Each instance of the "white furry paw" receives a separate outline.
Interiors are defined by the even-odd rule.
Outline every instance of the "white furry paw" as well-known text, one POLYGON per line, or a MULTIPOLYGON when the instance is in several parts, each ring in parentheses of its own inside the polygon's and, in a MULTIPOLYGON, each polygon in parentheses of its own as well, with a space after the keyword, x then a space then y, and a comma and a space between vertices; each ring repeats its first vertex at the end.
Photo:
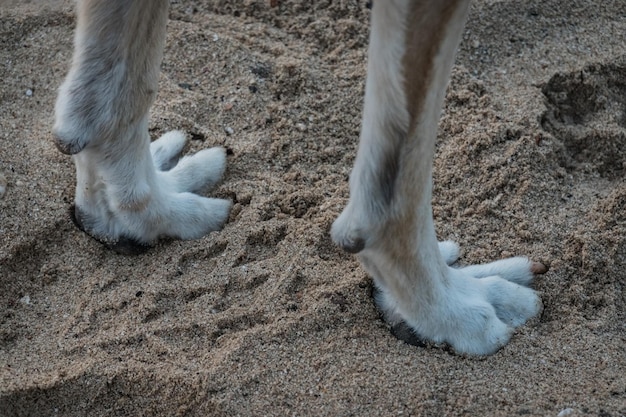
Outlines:
POLYGON ((187 239, 199 238, 212 231, 221 229, 228 217, 231 205, 230 201, 199 196, 195 192, 215 186, 220 180, 225 170, 226 160, 225 150, 221 148, 211 148, 180 158, 186 139, 183 132, 168 132, 151 144, 128 141, 131 145, 124 154, 119 152, 113 159, 106 148, 87 148, 75 156, 77 171, 77 187, 74 218, 80 228, 115 251, 123 253, 139 253, 160 237, 187 239))
MULTIPOLYGON (((528 320, 538 315, 542 309, 542 304, 536 292, 529 287, 535 274, 547 272, 545 266, 522 257, 515 257, 486 264, 462 268, 444 267, 444 276, 423 280, 420 289, 423 293, 401 298, 393 295, 394 279, 376 280, 377 286, 375 300, 385 319, 391 326, 392 334, 410 344, 422 346, 428 341, 448 344, 458 353, 474 355, 488 355, 494 353, 508 343, 515 328, 522 325, 528 320), (413 304, 406 305, 407 300, 411 300, 413 304)), ((441 242, 438 248, 447 264, 453 263, 458 257, 458 246, 452 242, 441 242)), ((432 273, 436 274, 438 268, 434 268, 432 273)))

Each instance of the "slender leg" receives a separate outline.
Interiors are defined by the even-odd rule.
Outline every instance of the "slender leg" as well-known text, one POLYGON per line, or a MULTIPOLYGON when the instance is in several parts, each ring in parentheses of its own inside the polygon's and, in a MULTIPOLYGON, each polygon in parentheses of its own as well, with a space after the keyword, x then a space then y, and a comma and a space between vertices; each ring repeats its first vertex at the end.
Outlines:
POLYGON ((409 328, 407 341, 417 338, 449 343, 457 352, 480 355, 493 353, 508 342, 513 329, 540 312, 541 303, 534 291, 527 287, 536 272, 543 272, 546 268, 525 258, 514 258, 483 266, 458 269, 447 266, 458 258, 458 247, 452 242, 437 243, 431 207, 432 183, 432 167, 438 119, 455 54, 467 15, 469 0, 387 0, 376 2, 373 7, 363 123, 359 149, 350 182, 350 201, 332 227, 332 237, 339 246, 358 255, 365 269, 373 276, 378 292, 376 300, 394 329, 409 328))
POLYGON ((225 168, 225 152, 218 148, 203 150, 176 163, 185 142, 184 134, 172 131, 151 145, 148 130, 149 109, 155 99, 164 44, 169 0, 79 0, 77 6, 77 23, 74 54, 71 68, 60 89, 55 109, 56 115, 54 134, 57 147, 64 153, 73 154, 77 172, 77 185, 75 199, 75 217, 78 224, 89 234, 123 252, 137 245, 148 245, 161 236, 192 239, 221 228, 228 215, 231 202, 198 196, 192 192, 219 182, 225 168))

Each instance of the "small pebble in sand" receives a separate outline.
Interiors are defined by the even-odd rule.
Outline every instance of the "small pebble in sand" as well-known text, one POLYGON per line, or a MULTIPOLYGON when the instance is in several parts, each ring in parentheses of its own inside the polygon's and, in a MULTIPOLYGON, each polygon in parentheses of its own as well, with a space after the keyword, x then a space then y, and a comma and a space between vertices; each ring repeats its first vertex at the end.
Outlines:
POLYGON ((31 89, 27 89, 25 93, 27 95, 25 96, 31 97, 33 95, 33 91, 31 89))
POLYGON ((232 128, 228 126, 224 127, 224 129, 225 133, 229 136, 231 136, 234 132, 233 128, 232 128))
POLYGON ((26 305, 30 305, 31 304, 30 299, 31 298, 27 295, 26 295, 21 298, 20 298, 19 302, 26 305))
POLYGON ((298 130, 303 132, 307 130, 307 126, 306 125, 302 123, 298 123, 297 125, 296 123, 296 127, 298 130))
POLYGON ((557 414, 557 417, 565 417, 574 414, 574 410, 571 408, 566 408, 562 410, 557 414))
POLYGON ((1 173, 0 174, 0 197, 1 199, 4 195, 6 191, 7 185, 7 181, 5 176, 1 173))

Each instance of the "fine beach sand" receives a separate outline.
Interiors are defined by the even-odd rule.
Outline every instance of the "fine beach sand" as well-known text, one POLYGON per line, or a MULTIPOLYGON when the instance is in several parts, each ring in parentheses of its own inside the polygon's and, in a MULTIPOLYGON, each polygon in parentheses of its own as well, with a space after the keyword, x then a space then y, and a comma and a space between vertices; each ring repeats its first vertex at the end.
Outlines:
POLYGON ((266 0, 173 1, 158 98, 152 111, 150 130, 153 139, 170 129, 183 129, 190 138, 188 153, 216 145, 228 148, 228 168, 223 182, 209 194, 235 202, 227 227, 196 241, 163 241, 145 254, 133 257, 114 254, 75 228, 67 212, 73 200, 75 175, 72 160, 55 149, 50 135, 56 91, 68 69, 75 23, 71 1, 0 1, 0 169, 9 184, 0 204, 0 416, 478 416, 626 416, 626 2, 585 0, 477 1, 473 4, 442 115, 435 165, 433 207, 439 239, 455 239, 462 247, 461 264, 479 263, 514 255, 526 255, 551 267, 535 284, 545 305, 542 316, 519 329, 505 348, 489 358, 463 358, 437 346, 417 348, 392 338, 371 301, 371 281, 354 257, 335 249, 327 232, 348 199, 348 177, 358 141, 364 83, 369 13, 364 0, 329 1, 281 0, 273 9, 266 0))

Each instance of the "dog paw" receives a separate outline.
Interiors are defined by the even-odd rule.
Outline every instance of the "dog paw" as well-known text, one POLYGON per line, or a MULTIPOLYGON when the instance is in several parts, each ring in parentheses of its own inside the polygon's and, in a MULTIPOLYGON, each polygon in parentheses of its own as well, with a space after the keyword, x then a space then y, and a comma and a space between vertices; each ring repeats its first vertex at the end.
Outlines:
MULTIPOLYGON (((543 264, 532 262, 526 258, 516 257, 487 264, 456 268, 445 266, 440 276, 432 276, 428 281, 431 285, 421 287, 422 293, 412 297, 398 296, 390 286, 380 283, 401 282, 401 278, 376 280, 378 286, 375 296, 375 301, 395 336, 409 344, 422 346, 427 342, 448 343, 457 353, 475 355, 488 355, 494 353, 508 343, 515 329, 539 314, 542 309, 542 303, 535 291, 529 288, 535 274, 545 273, 547 269, 543 264)), ((447 263, 455 262, 458 255, 458 246, 451 242, 441 242, 438 248, 447 263)), ((378 267, 379 273, 398 273, 378 267)), ((433 268, 431 274, 436 275, 437 268, 433 268)))
POLYGON ((127 153, 119 153, 115 159, 108 159, 106 152, 99 148, 88 148, 74 156, 77 168, 77 187, 74 217, 80 228, 112 249, 124 253, 132 253, 143 250, 159 238, 164 237, 184 239, 195 239, 222 228, 228 217, 231 205, 230 201, 200 196, 197 192, 215 186, 221 179, 226 167, 226 154, 223 148, 204 149, 192 155, 180 157, 186 141, 183 132, 169 132, 150 145, 133 145, 127 153))

